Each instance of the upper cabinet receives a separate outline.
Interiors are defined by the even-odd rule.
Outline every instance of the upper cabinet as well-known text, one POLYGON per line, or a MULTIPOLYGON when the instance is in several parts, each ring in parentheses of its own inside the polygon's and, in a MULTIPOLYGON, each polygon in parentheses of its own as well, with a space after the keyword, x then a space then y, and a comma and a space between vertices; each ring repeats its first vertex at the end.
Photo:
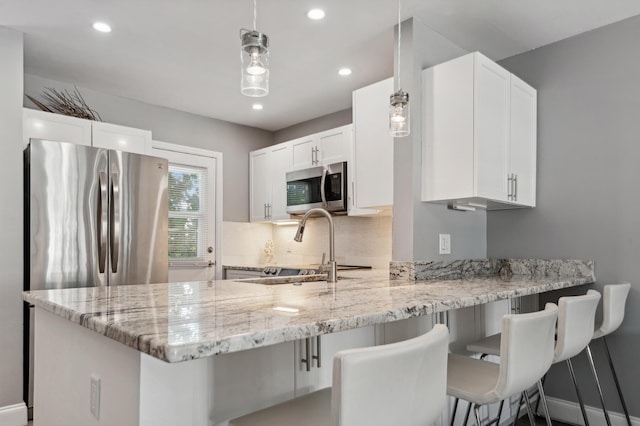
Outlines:
POLYGON ((291 146, 293 158, 293 169, 303 169, 309 167, 326 165, 349 160, 351 147, 352 125, 347 125, 301 138, 288 142, 291 146))
POLYGON ((353 92, 353 152, 351 166, 353 180, 352 191, 353 208, 358 209, 372 209, 389 208, 393 203, 393 148, 394 138, 389 135, 389 97, 394 91, 394 84, 393 77, 357 90, 353 92))
POLYGON ((76 118, 47 112, 23 108, 23 142, 25 147, 31 138, 72 143, 142 154, 150 154, 152 135, 151 131, 76 118))
POLYGON ((141 154, 145 154, 151 152, 151 142, 152 138, 151 131, 127 127, 101 122, 92 122, 92 138, 93 146, 103 148, 141 154))
POLYGON ((32 109, 23 108, 23 147, 27 146, 31 138, 49 140, 59 142, 67 142, 80 145, 91 146, 92 139, 91 132, 92 132, 91 121, 59 114, 55 114, 32 109))
POLYGON ((465 209, 481 208, 497 209, 535 206, 536 170, 536 131, 537 91, 483 55, 476 52, 438 65, 423 71, 424 107, 425 115, 423 141, 422 178, 422 201, 445 202, 456 208, 465 209))
POLYGON ((286 172, 292 168, 292 146, 286 143, 250 152, 250 221, 264 221, 286 219, 290 218, 286 211, 286 172))

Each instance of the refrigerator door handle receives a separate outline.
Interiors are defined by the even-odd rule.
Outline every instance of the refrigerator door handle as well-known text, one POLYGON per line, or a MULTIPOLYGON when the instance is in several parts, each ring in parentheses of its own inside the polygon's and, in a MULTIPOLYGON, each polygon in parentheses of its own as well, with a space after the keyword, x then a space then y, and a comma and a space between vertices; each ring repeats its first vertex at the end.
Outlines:
POLYGON ((97 232, 98 242, 98 252, 99 272, 104 274, 106 261, 108 230, 108 203, 107 201, 108 197, 107 176, 104 171, 100 171, 98 175, 99 183, 98 206, 97 208, 98 212, 98 217, 97 224, 98 228, 97 232))
POLYGON ((120 206, 120 198, 121 196, 119 182, 119 177, 117 173, 113 173, 111 176, 111 190, 110 213, 110 242, 111 264, 111 269, 113 273, 117 273, 119 256, 121 215, 120 206))

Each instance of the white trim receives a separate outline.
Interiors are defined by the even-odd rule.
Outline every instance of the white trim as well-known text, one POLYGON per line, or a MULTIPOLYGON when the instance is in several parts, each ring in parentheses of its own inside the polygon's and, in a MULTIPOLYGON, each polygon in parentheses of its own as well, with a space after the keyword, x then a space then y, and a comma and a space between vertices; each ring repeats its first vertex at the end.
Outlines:
MULTIPOLYGON (((578 403, 573 402, 551 397, 547 397, 547 402, 552 419, 561 421, 567 423, 578 425, 584 425, 584 423, 579 405, 578 403)), ((595 424, 599 425, 606 424, 604 415, 601 408, 589 406, 585 406, 590 424, 595 424)), ((609 411, 609 415, 611 420, 612 426, 627 426, 626 418, 623 413, 613 412, 609 411)), ((631 416, 631 421, 633 426, 640 426, 640 418, 631 416)))
POLYGON ((215 262, 215 275, 216 279, 222 279, 223 275, 222 266, 222 231, 223 209, 223 154, 219 152, 169 143, 153 140, 152 143, 152 149, 195 155, 205 157, 216 159, 215 178, 215 217, 214 224, 215 230, 214 234, 215 262))
POLYGON ((222 153, 203 149, 164 142, 153 140, 152 143, 152 149, 158 149, 162 150, 195 155, 219 159, 222 160, 222 153))
POLYGON ((0 425, 5 426, 26 426, 28 422, 27 415, 27 408, 25 402, 17 404, 3 407, 0 407, 0 425))

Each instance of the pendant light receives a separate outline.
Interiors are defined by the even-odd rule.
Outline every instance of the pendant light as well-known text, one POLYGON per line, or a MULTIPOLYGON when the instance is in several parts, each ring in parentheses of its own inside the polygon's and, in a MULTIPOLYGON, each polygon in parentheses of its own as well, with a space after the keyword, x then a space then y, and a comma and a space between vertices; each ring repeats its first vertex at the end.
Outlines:
POLYGON ((397 68, 396 75, 399 89, 390 96, 389 117, 389 127, 391 136, 396 137, 404 137, 410 135, 409 106, 409 94, 405 92, 401 89, 401 66, 401 9, 401 0, 398 0, 398 29, 397 68))
POLYGON ((242 42, 241 55, 241 94, 251 97, 262 97, 268 95, 269 91, 268 47, 268 36, 256 30, 257 8, 256 0, 253 1, 254 7, 253 30, 240 29, 240 37, 242 42))

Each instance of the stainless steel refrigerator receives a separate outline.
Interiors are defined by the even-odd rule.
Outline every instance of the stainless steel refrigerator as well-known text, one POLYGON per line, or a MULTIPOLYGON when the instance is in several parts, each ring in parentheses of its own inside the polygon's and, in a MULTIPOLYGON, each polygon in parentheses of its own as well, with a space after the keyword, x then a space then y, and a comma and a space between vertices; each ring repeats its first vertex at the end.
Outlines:
MULTIPOLYGON (((32 139, 25 151, 25 290, 54 289, 168 282, 168 238, 167 159, 65 143, 32 139)), ((25 352, 30 368, 25 368, 25 399, 31 407, 32 367, 29 339, 32 329, 32 309, 25 307, 25 352)))

